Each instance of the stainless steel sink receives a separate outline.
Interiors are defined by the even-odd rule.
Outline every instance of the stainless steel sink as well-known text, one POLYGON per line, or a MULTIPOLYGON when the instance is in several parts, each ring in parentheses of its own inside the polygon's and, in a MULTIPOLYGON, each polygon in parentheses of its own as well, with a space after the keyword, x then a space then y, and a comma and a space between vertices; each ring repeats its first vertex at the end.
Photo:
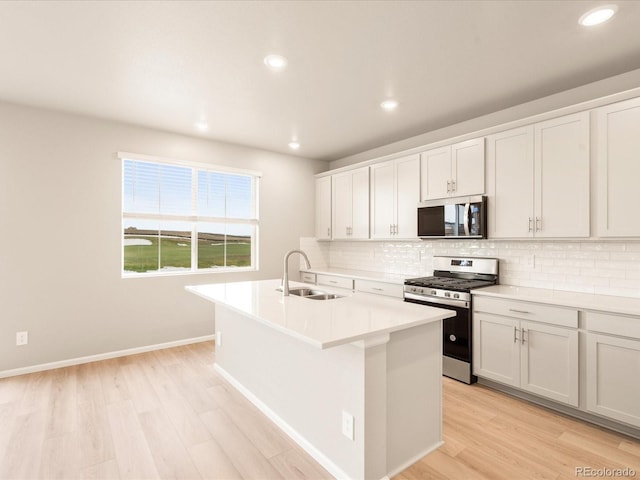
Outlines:
MULTIPOLYGON (((341 298, 344 296, 342 295, 334 294, 315 289, 304 287, 296 287, 289 290, 290 295, 294 295, 315 300, 325 300, 341 298)), ((281 291, 281 288, 276 289, 281 291)))
POLYGON ((305 298, 316 300, 325 300, 341 298, 343 297, 342 295, 326 293, 320 293, 322 294, 310 295, 306 296, 305 298))

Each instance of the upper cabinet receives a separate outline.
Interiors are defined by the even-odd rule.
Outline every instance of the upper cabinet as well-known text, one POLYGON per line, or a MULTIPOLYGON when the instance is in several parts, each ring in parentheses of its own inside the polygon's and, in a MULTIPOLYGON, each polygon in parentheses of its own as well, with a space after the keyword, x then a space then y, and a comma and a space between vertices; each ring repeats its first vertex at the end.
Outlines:
POLYGON ((590 197, 589 111, 570 115, 535 124, 535 175, 536 179, 535 202, 535 223, 534 228, 536 237, 589 237, 590 197))
POLYGON ((477 138, 448 146, 429 150, 421 154, 421 200, 429 200, 457 196, 465 196, 481 194, 485 193, 485 155, 484 138, 477 138))
POLYGON ((331 239, 331 176, 326 176, 315 179, 315 235, 318 240, 327 240, 331 239))
POLYGON ((356 169, 333 175, 332 180, 332 200, 331 205, 332 215, 332 239, 367 239, 369 235, 369 167, 362 167, 356 169))
POLYGON ((377 239, 400 238, 417 238, 417 205, 420 199, 420 156, 416 154, 405 157, 372 165, 370 173, 371 179, 371 193, 370 197, 371 213, 371 238, 377 239))
POLYGON ((574 114, 488 136, 487 141, 487 188, 489 196, 489 237, 498 238, 536 237, 541 238, 589 237, 589 112, 574 114))
POLYGON ((597 188, 597 235, 604 237, 617 237, 640 236, 640 224, 635 220, 636 212, 638 181, 640 177, 640 97, 597 109, 596 124, 597 154, 596 168, 597 188))

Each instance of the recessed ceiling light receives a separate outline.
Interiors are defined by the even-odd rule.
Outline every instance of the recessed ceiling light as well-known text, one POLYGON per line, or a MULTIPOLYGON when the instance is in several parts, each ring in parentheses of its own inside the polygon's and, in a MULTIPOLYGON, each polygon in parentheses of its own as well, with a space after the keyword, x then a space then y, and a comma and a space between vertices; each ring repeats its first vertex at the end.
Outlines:
POLYGON ((381 108, 387 111, 391 111, 395 110, 398 106, 398 102, 397 101, 392 99, 389 99, 384 101, 380 104, 381 108))
POLYGON ((280 55, 274 54, 270 54, 265 57, 264 60, 265 65, 274 70, 282 70, 287 66, 288 62, 286 58, 280 55))
POLYGON ((208 130, 208 125, 206 121, 202 120, 196 123, 195 122, 195 127, 200 131, 204 131, 208 130))
POLYGON ((293 141, 288 144, 288 145, 291 149, 296 150, 298 150, 300 148, 300 144, 296 141, 293 141))
POLYGON ((611 18, 616 13, 618 8, 617 5, 610 4, 612 5, 606 5, 592 9, 587 12, 581 16, 579 20, 579 24, 586 26, 592 26, 600 24, 605 22, 611 18))

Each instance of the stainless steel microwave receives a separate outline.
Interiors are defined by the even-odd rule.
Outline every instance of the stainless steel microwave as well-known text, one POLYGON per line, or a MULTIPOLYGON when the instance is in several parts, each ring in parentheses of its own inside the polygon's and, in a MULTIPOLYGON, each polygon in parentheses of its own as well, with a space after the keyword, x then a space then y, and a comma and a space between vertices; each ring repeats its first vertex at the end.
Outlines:
POLYGON ((418 206, 417 223, 418 237, 423 239, 434 238, 472 238, 476 239, 486 238, 487 226, 486 216, 487 206, 487 196, 471 196, 469 197, 461 197, 441 199, 422 202, 418 206))

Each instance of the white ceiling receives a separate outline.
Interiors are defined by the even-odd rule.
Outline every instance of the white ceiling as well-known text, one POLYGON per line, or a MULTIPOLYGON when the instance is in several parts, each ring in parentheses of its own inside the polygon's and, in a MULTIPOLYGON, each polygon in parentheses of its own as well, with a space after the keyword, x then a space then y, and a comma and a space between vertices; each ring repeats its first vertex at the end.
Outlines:
POLYGON ((617 1, 619 12, 610 22, 587 30, 576 21, 588 9, 608 1, 575 0, 363 1, 171 1, 85 1, 0 2, 0 100, 79 113, 288 153, 287 143, 295 136, 301 144, 298 156, 333 160, 614 75, 640 68, 640 1, 617 1), (263 66, 264 55, 279 52, 289 59, 287 70, 276 74, 263 66), (401 106, 393 113, 384 113, 378 106, 386 97, 397 97, 401 106), (202 116, 210 123, 208 132, 200 135, 193 126, 202 116))

